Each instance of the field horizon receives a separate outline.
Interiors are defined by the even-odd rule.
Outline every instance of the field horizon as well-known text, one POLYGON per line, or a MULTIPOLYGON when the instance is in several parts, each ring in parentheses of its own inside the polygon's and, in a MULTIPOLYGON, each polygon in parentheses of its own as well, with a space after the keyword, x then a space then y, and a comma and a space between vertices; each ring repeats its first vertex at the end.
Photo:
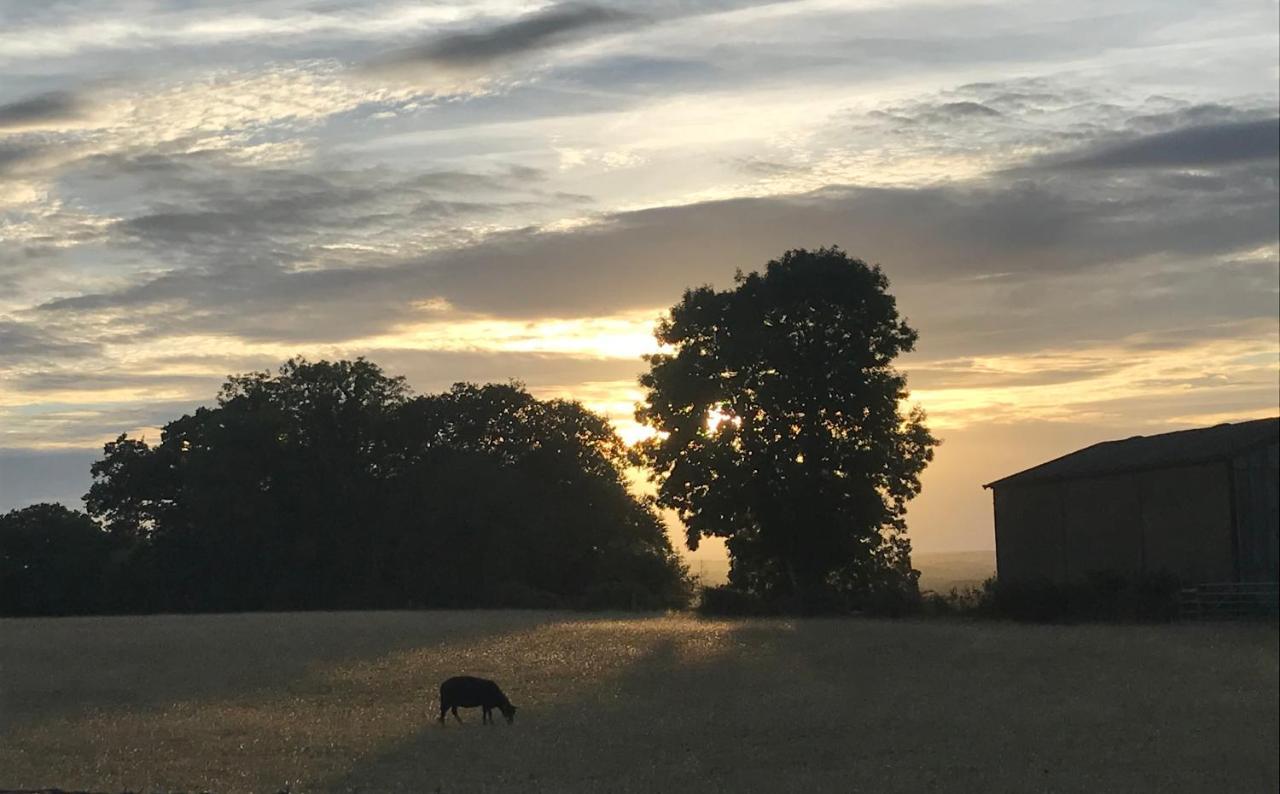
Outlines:
POLYGON ((688 788, 713 791, 1135 791, 1274 790, 1277 782, 1277 629, 1273 624, 1049 626, 955 620, 806 619, 712 620, 686 615, 648 616, 505 611, 297 613, 0 620, 0 787, 159 791, 649 791, 688 788), (436 724, 436 686, 459 672, 495 678, 521 710, 514 725, 481 726, 479 711, 463 712, 464 725, 436 724))
MULTIPOLYGON (((921 572, 919 586, 922 591, 929 590, 945 594, 952 589, 977 586, 996 573, 996 553, 994 549, 976 549, 959 551, 912 551, 912 565, 921 572)), ((692 555, 684 556, 683 561, 690 566, 690 571, 702 585, 715 586, 728 582, 729 561, 722 555, 692 555)))

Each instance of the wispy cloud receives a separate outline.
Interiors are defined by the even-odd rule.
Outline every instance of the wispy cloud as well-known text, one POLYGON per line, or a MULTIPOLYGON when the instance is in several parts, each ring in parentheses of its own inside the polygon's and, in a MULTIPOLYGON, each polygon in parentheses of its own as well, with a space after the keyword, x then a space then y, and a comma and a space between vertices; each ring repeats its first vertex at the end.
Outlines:
POLYGON ((23 362, 39 362, 83 359, 101 352, 102 348, 99 343, 60 338, 43 330, 37 324, 23 323, 0 318, 0 368, 23 362))
POLYGON ((1071 152, 1048 159, 1039 167, 1064 170, 1077 169, 1117 169, 1167 168, 1200 169, 1237 163, 1280 160, 1280 117, 1253 121, 1240 121, 1190 127, 1141 136, 1118 143, 1103 142, 1082 152, 1071 152))
POLYGON ((373 66, 395 68, 416 65, 425 65, 438 68, 471 70, 488 66, 512 57, 532 52, 621 23, 634 22, 640 18, 633 14, 601 6, 577 3, 563 3, 533 12, 511 21, 473 30, 464 30, 438 36, 420 45, 400 50, 374 62, 373 66))

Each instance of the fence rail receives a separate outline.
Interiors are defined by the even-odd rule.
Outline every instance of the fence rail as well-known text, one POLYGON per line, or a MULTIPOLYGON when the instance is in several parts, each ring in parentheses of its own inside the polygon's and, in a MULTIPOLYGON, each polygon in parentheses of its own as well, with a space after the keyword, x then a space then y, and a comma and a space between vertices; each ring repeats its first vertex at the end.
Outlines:
POLYGON ((1280 614, 1280 584, 1274 582, 1252 583, 1227 582, 1223 583, 1205 583, 1182 589, 1179 598, 1179 614, 1186 619, 1222 619, 1274 615, 1280 614))

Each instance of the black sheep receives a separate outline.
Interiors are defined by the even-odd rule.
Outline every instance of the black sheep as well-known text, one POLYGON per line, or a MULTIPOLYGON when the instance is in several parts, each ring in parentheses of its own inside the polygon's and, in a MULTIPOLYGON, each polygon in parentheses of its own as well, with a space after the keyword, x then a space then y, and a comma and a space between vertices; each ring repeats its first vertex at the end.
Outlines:
POLYGON ((468 676, 456 676, 448 679, 440 685, 440 712, 439 721, 443 724, 447 712, 451 711, 456 720, 461 721, 457 711, 458 707, 483 707, 482 723, 492 723, 491 711, 495 708, 499 709, 509 723, 513 722, 517 710, 494 681, 468 676))

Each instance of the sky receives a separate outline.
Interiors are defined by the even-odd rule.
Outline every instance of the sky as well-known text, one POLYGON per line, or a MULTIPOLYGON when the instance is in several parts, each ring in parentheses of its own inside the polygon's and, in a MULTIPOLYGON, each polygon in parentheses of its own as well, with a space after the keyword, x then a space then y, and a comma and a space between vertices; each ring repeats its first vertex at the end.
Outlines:
POLYGON ((212 400, 227 374, 274 368, 287 358, 369 357, 425 394, 459 381, 524 381, 537 397, 572 397, 609 416, 627 439, 640 435, 631 417, 655 322, 691 286, 731 287, 734 270, 756 270, 787 249, 835 244, 885 270, 901 310, 921 339, 899 363, 942 445, 907 518, 918 551, 993 549, 990 497, 981 484, 1097 441, 1280 413, 1280 246, 1277 151, 1280 146, 1280 18, 1276 1, 883 2, 680 0, 628 3, 83 0, 43 3, 0 0, 0 511, 51 499, 77 506, 102 443, 123 432, 158 440, 161 425, 212 400))

